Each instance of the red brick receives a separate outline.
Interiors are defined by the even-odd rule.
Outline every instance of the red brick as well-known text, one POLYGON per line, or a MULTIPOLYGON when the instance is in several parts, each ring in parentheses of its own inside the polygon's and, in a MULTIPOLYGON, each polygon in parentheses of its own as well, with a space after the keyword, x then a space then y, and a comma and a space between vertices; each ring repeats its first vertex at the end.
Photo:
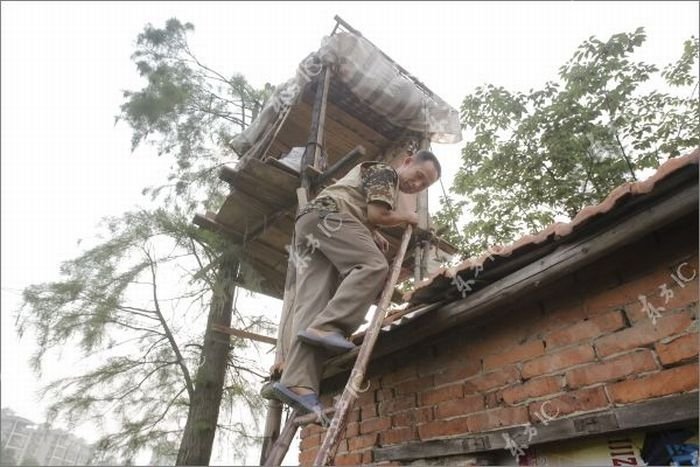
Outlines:
MULTIPOLYGON (((696 308, 697 296, 690 300, 687 296, 680 296, 681 300, 676 301, 676 296, 672 297, 667 304, 662 296, 656 294, 647 296, 647 301, 655 307, 662 316, 673 315, 682 312, 686 309, 694 310, 696 308)), ((647 313, 643 308, 642 304, 639 300, 635 303, 628 305, 627 310, 627 315, 633 324, 638 324, 645 323, 651 320, 647 313)), ((675 292, 679 289, 670 289, 675 292)))
POLYGON ((520 374, 518 370, 515 366, 511 366, 470 378, 464 382, 465 394, 471 394, 479 392, 485 392, 491 389, 513 384, 519 382, 520 378, 520 374))
POLYGON ((348 422, 359 422, 361 418, 360 415, 360 411, 359 407, 356 407, 350 411, 348 415, 348 422))
MULTIPOLYGON (((673 305, 674 308, 679 308, 698 303, 699 299, 698 283, 697 279, 689 283, 686 283, 686 287, 684 288, 679 287, 672 289, 674 293, 674 297, 669 301, 669 305, 673 305)), ((674 281, 673 285, 677 285, 674 281)))
POLYGON ((551 399, 544 401, 533 402, 528 406, 530 417, 533 422, 540 423, 544 420, 553 419, 573 413, 578 412, 586 412, 608 407, 609 405, 605 392, 602 386, 567 392, 551 399))
POLYGON ((590 295, 585 299, 585 314, 596 314, 614 309, 625 308, 625 305, 632 304, 638 301, 638 294, 653 294, 656 287, 669 279, 669 269, 659 269, 658 270, 639 278, 623 284, 610 290, 590 295))
POLYGON ((609 381, 613 381, 629 375, 653 370, 659 368, 651 351, 646 349, 640 349, 623 355, 598 362, 571 370, 566 373, 566 379, 568 387, 575 388, 586 386, 601 382, 609 381))
POLYGON ((666 342, 663 341, 655 344, 656 351, 663 365, 670 365, 679 362, 698 358, 698 333, 692 333, 678 337, 666 342))
MULTIPOLYGON (((336 452, 340 454, 349 452, 348 451, 347 440, 345 439, 340 439, 338 443, 338 448, 336 452)), ((341 438, 347 437, 345 435, 341 434, 341 438)))
POLYGON ((434 386, 434 379, 433 375, 428 375, 428 376, 407 380, 397 384, 395 390, 396 395, 401 395, 421 392, 427 388, 430 388, 434 386))
POLYGON ((609 335, 601 338, 595 341, 595 347, 598 354, 603 357, 626 350, 651 344, 660 340, 667 336, 683 332, 691 322, 690 314, 686 312, 662 315, 654 324, 651 319, 639 322, 632 327, 609 335))
POLYGON ((372 404, 376 402, 375 392, 377 392, 373 389, 379 386, 375 383, 370 381, 370 390, 363 392, 359 393, 357 401, 357 405, 361 406, 366 405, 372 404))
POLYGON ((353 423, 348 423, 346 426, 346 432, 345 436, 348 438, 356 436, 359 434, 359 429, 360 423, 356 422, 351 422, 353 423))
POLYGON ((378 434, 377 436, 376 432, 371 434, 363 435, 351 438, 348 439, 348 447, 349 451, 357 451, 365 448, 375 446, 378 434))
POLYGON ((381 379, 381 387, 392 387, 396 385, 396 383, 409 379, 413 379, 417 376, 416 367, 413 365, 407 365, 399 368, 392 372, 382 376, 381 379))
POLYGON ((567 345, 576 343, 593 338, 624 328, 625 324, 623 316, 621 311, 617 310, 578 323, 566 328, 552 333, 545 338, 548 350, 567 345))
POLYGON ((529 378, 563 369, 593 360, 595 356, 593 349, 590 344, 586 344, 558 351, 554 353, 548 354, 525 363, 522 369, 522 374, 523 378, 529 378))
POLYGON ((460 398, 463 396, 463 386, 461 383, 457 383, 439 388, 433 389, 423 392, 420 396, 421 406, 427 406, 436 404, 442 401, 460 398))
POLYGON ((420 440, 426 440, 436 438, 463 434, 468 431, 467 421, 467 417, 462 417, 444 421, 446 420, 440 420, 426 423, 418 426, 418 431, 420 440))
POLYGON ((503 401, 502 394, 502 390, 496 390, 485 394, 485 408, 493 408, 501 406, 503 401))
POLYGON ((425 407, 403 411, 392 416, 392 425, 395 427, 412 426, 433 420, 433 406, 429 407, 425 407))
POLYGON ((367 465, 372 463, 373 459, 373 454, 372 450, 369 450, 362 452, 362 465, 367 465))
POLYGON ((480 340, 471 340, 468 350, 466 354, 472 359, 477 359, 493 355, 500 355, 516 346, 522 345, 532 335, 537 331, 542 320, 542 313, 539 306, 532 306, 525 309, 512 310, 508 320, 509 326, 503 326, 501 322, 494 322, 479 332, 480 340))
POLYGON ((309 436, 318 433, 324 433, 325 429, 319 425, 313 424, 309 424, 304 428, 304 432, 305 430, 307 436, 309 436))
POLYGON ((561 328, 574 323, 580 321, 587 316, 585 312, 583 302, 581 301, 575 301, 568 294, 554 299, 553 303, 550 306, 545 300, 547 311, 544 319, 539 328, 539 332, 546 333, 561 328))
POLYGON ((392 400, 388 400, 384 401, 379 404, 378 412, 380 416, 392 415, 393 414, 400 411, 416 407, 416 400, 417 396, 413 394, 400 397, 398 397, 392 400))
POLYGON ((547 376, 534 379, 521 384, 507 388, 502 391, 502 397, 505 402, 511 405, 516 404, 530 398, 543 396, 549 394, 553 394, 561 391, 562 384, 561 377, 557 376, 547 376))
MULTIPOLYGON (((640 291, 637 295, 642 294, 647 295, 649 300, 655 305, 660 306, 665 306, 667 310, 671 310, 687 306, 687 305, 698 302, 698 280, 697 276, 698 264, 697 255, 692 258, 675 261, 666 269, 664 274, 653 287, 649 287, 646 291, 640 291), (660 287, 664 284, 673 293, 673 297, 670 297, 667 304, 662 296, 660 287), (680 274, 690 278, 694 271, 696 277, 688 282, 684 282, 678 275, 678 267, 685 262, 680 274), (683 285, 681 287, 671 275, 675 275, 683 285)), ((646 314, 641 311, 641 306, 634 306, 630 317, 633 321, 637 319, 647 319, 646 314)), ((634 300, 638 304, 638 300, 634 300)))
POLYGON ((417 435, 416 428, 412 426, 408 427, 404 427, 396 428, 392 429, 380 434, 381 445, 385 445, 400 444, 417 439, 417 435))
POLYGON ((658 397, 666 395, 691 391, 698 388, 698 363, 661 371, 653 374, 638 378, 617 383, 609 386, 609 392, 614 402, 619 403, 626 403, 658 397))
POLYGON ((484 371, 500 368, 508 364, 529 360, 537 356, 544 354, 544 343, 540 340, 535 340, 517 346, 507 351, 502 352, 498 354, 487 357, 484 360, 484 371))
MULTIPOLYGON (((375 391, 375 399, 377 402, 381 402, 387 400, 393 399, 395 397, 393 388, 383 388, 375 391)), ((367 405, 363 403, 362 405, 367 405)))
POLYGON ((374 404, 370 404, 372 405, 368 405, 359 407, 360 411, 360 420, 364 420, 378 416, 377 415, 377 406, 374 404))
POLYGON ((349 453, 347 454, 339 455, 335 456, 334 463, 336 465, 362 465, 362 453, 349 453))
POLYGON ((447 418, 457 416, 466 415, 484 409, 484 399, 482 395, 473 395, 465 398, 445 401, 439 403, 436 409, 436 418, 447 418))
POLYGON ((459 366, 448 367, 443 369, 443 371, 434 375, 434 384, 438 386, 444 384, 462 381, 466 378, 468 378, 477 374, 481 371, 481 361, 478 359, 471 359, 460 362, 459 366))
POLYGON ((468 426, 470 432, 479 432, 501 427, 523 424, 529 422, 527 407, 506 407, 492 409, 487 411, 468 416, 468 426))
POLYGON ((299 456, 299 463, 302 465, 312 465, 314 461, 317 454, 317 450, 313 448, 313 450, 304 451, 300 451, 299 456))
POLYGON ((308 436, 300 441, 300 449, 305 450, 313 448, 320 446, 321 442, 321 434, 320 433, 308 436))
POLYGON ((389 429, 391 426, 391 420, 388 418, 374 418, 367 420, 363 420, 360 425, 360 433, 362 434, 371 433, 375 432, 389 429))

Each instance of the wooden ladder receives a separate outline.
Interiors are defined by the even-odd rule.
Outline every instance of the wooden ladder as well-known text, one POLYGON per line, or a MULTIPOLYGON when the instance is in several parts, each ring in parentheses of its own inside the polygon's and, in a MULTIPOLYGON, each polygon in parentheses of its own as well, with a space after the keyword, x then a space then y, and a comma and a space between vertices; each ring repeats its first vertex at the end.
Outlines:
POLYGON ((396 284, 398 280, 401 268, 412 233, 412 226, 408 225, 404 232, 388 278, 375 313, 367 329, 352 370, 342 394, 333 407, 325 409, 323 414, 311 413, 302 416, 299 411, 294 409, 264 463, 265 466, 279 466, 287 452, 298 427, 312 423, 318 423, 321 416, 333 415, 314 462, 314 466, 326 466, 334 456, 341 434, 347 423, 348 415, 358 397, 358 392, 362 392, 361 388, 373 349, 379 334, 396 284))

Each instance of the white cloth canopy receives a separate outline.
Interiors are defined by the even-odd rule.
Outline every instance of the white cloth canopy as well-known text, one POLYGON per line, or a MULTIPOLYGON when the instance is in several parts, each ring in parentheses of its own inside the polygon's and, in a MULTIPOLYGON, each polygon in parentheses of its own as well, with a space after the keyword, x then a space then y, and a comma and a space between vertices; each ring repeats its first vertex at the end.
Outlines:
POLYGON ((378 114, 386 118, 392 125, 428 135, 431 141, 439 143, 456 143, 462 140, 458 111, 414 81, 376 47, 362 37, 352 33, 343 32, 324 38, 320 49, 306 57, 300 64, 295 77, 278 86, 254 122, 241 133, 232 139, 231 144, 239 155, 243 155, 265 131, 278 120, 279 115, 300 98, 304 88, 321 70, 321 64, 334 65, 332 79, 341 81, 353 95, 378 114))

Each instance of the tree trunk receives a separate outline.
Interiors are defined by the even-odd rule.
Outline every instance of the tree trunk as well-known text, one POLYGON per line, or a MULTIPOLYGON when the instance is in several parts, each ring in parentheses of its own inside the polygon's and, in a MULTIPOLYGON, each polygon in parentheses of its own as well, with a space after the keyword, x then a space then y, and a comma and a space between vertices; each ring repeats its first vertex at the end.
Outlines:
POLYGON ((222 262, 215 284, 204 339, 202 354, 203 361, 196 374, 194 392, 190 405, 188 416, 177 458, 176 465, 209 465, 223 391, 230 339, 228 335, 212 330, 214 323, 231 328, 233 298, 235 289, 234 283, 239 265, 235 258, 226 258, 222 262))

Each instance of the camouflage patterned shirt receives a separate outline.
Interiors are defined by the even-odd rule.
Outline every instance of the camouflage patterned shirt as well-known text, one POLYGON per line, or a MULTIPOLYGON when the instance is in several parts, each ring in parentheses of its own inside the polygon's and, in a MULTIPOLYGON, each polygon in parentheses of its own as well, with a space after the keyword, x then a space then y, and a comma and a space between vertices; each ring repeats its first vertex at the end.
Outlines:
MULTIPOLYGON (((380 202, 386 205, 390 209, 394 210, 394 197, 398 179, 398 173, 389 165, 381 162, 365 166, 363 165, 361 169, 361 186, 364 193, 366 203, 375 202, 380 202)), ((339 212, 338 206, 335 200, 329 196, 324 196, 323 192, 310 202, 300 211, 299 216, 315 209, 325 212, 339 212)))

